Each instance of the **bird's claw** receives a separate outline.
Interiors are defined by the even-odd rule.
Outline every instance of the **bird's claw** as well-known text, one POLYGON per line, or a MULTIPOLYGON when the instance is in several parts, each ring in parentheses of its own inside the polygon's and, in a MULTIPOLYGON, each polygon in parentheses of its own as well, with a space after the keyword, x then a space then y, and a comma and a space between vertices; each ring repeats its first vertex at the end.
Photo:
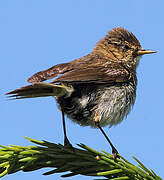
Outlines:
POLYGON ((120 159, 120 157, 118 151, 114 148, 112 150, 113 157, 116 162, 117 157, 118 158, 120 159))

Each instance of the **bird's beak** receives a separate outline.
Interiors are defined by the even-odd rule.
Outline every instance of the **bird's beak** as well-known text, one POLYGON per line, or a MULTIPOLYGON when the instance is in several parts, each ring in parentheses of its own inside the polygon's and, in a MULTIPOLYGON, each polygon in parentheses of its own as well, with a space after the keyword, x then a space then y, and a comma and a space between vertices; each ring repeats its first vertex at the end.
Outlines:
POLYGON ((158 51, 149 50, 141 49, 137 51, 137 55, 141 55, 148 54, 156 53, 158 51))

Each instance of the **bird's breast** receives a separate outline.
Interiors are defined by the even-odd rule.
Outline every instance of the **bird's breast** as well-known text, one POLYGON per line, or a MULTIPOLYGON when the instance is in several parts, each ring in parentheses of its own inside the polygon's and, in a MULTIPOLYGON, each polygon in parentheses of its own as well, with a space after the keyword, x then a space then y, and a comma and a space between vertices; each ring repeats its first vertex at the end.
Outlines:
POLYGON ((126 83, 124 84, 119 84, 113 85, 109 84, 101 85, 86 85, 84 86, 82 85, 75 87, 75 90, 70 97, 61 97, 56 101, 60 104, 59 105, 63 110, 68 117, 75 122, 83 126, 89 126, 96 127, 94 121, 93 121, 95 114, 98 114, 99 116, 100 125, 103 126, 109 125, 110 126, 115 125, 119 123, 123 120, 125 116, 127 116, 131 109, 131 108, 135 101, 136 93, 136 86, 132 83, 126 83))

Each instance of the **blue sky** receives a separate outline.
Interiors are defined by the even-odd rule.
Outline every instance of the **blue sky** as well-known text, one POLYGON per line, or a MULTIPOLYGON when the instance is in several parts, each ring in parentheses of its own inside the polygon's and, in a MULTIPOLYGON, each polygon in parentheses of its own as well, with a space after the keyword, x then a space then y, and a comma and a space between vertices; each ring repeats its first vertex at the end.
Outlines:
MULTIPOLYGON (((164 141, 163 143, 164 131, 163 108, 164 100, 163 91, 164 93, 163 72, 164 63, 163 38, 164 26, 163 19, 164 15, 163 10, 164 4, 163 0, 151 1, 132 1, 128 0, 124 1, 94 0, 71 0, 67 1, 62 0, 58 1, 50 0, 0 0, 0 40, 1 86, 0 93, 1 121, 0 144, 5 145, 13 144, 27 146, 32 144, 23 138, 25 136, 40 140, 45 140, 59 143, 63 143, 63 137, 61 119, 61 114, 58 110, 55 102, 53 98, 43 98, 11 101, 7 101, 4 93, 8 92, 21 86, 27 85, 26 79, 36 72, 50 67, 57 64, 69 61, 87 54, 91 51, 96 42, 102 38, 110 29, 119 26, 123 27, 133 32, 140 41, 143 48, 157 50, 158 54, 146 55, 141 59, 140 64, 137 70, 138 78, 137 99, 133 109, 128 117, 122 123, 115 127, 110 128, 106 127, 105 130, 120 153, 122 155, 129 160, 132 160, 131 156, 134 155, 144 163, 147 167, 151 168, 164 179, 163 163, 164 141)), ((67 119, 67 127, 69 137, 74 146, 78 143, 83 143, 95 149, 100 150, 102 149, 111 152, 109 146, 99 131, 88 127, 81 127, 67 119)), ((45 179, 48 180, 60 179, 60 174, 53 175, 45 177, 40 175, 46 171, 44 169, 27 173, 20 172, 4 177, 4 179, 11 180, 45 179)), ((70 180, 78 179, 87 180, 93 179, 88 177, 76 176, 70 180)))

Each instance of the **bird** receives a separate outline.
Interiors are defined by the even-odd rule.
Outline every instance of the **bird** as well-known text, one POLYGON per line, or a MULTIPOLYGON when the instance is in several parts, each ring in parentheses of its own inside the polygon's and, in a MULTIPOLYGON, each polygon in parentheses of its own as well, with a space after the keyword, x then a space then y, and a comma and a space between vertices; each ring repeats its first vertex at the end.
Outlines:
POLYGON ((102 133, 111 146, 114 158, 118 158, 118 152, 103 129, 104 125, 111 127, 120 123, 130 112, 135 102, 136 96, 137 79, 136 70, 142 55, 156 53, 156 51, 145 49, 142 48, 139 41, 133 33, 121 27, 116 27, 109 31, 106 36, 96 43, 92 51, 88 54, 80 58, 71 61, 67 63, 58 64, 48 69, 36 73, 27 80, 30 84, 17 89, 10 92, 6 93, 10 98, 19 99, 51 96, 55 98, 58 105, 58 107, 62 114, 62 118, 64 135, 64 145, 71 147, 72 146, 67 136, 65 121, 65 115, 74 122, 82 126, 90 126, 94 128, 98 128, 102 133))

